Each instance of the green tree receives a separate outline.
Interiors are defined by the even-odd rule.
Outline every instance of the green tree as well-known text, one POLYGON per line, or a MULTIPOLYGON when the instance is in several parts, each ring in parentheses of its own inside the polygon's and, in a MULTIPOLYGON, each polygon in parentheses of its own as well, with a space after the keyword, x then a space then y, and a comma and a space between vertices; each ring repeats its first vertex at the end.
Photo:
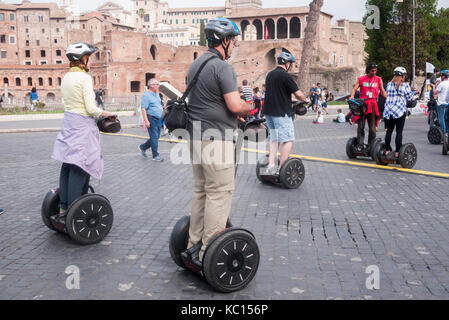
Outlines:
POLYGON ((202 46, 206 46, 206 41, 205 30, 204 32, 205 26, 204 19, 201 19, 200 24, 200 36, 199 45, 202 46))
POLYGON ((431 52, 433 56, 433 60, 432 61, 435 66, 441 69, 449 69, 449 12, 449 8, 442 8, 437 13, 431 27, 432 33, 432 41, 431 52))
MULTIPOLYGON (((394 68, 398 66, 405 66, 411 75, 413 60, 413 46, 412 44, 413 32, 412 4, 410 0, 405 0, 401 3, 397 3, 396 0, 367 0, 367 6, 374 5, 378 7, 380 12, 378 29, 368 28, 366 30, 368 37, 365 43, 365 50, 368 54, 366 62, 376 62, 379 66, 379 74, 385 82, 391 80, 394 68)), ((416 70, 425 70, 425 63, 432 60, 435 55, 432 40, 432 27, 435 23, 437 0, 418 0, 415 12, 416 30, 416 70)), ((364 18, 364 25, 371 16, 369 11, 364 18)))

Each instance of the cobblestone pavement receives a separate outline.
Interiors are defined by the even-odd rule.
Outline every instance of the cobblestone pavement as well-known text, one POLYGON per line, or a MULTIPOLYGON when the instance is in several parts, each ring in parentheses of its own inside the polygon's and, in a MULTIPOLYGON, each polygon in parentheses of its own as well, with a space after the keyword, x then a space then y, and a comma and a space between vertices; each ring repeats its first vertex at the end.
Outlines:
MULTIPOLYGON (((447 200, 449 180, 425 176, 369 168, 305 161, 306 179, 298 190, 286 190, 261 184, 255 177, 255 164, 239 165, 231 216, 234 225, 244 227, 254 232, 262 257, 257 275, 247 288, 230 294, 214 292, 203 279, 176 266, 168 252, 168 240, 173 226, 180 217, 189 214, 192 185, 192 174, 190 165, 175 165, 167 161, 157 163, 141 157, 136 147, 143 139, 120 136, 101 136, 105 163, 105 173, 101 182, 92 181, 95 190, 109 198, 114 210, 114 224, 109 235, 99 245, 79 246, 65 236, 47 229, 40 219, 40 206, 46 191, 57 186, 60 164, 49 158, 57 132, 0 134, 1 155, 0 172, 0 207, 6 211, 0 217, 0 299, 318 299, 449 299, 449 216, 447 200), (80 290, 66 289, 66 267, 76 265, 80 271, 80 290), (367 266, 376 265, 380 272, 380 289, 367 290, 367 266)), ((310 118, 296 121, 296 143, 293 152, 303 155, 345 159, 345 141, 355 134, 355 128, 345 124, 330 123, 329 117, 325 125, 312 125, 310 118)), ((427 126, 423 117, 412 117, 406 123, 404 142, 411 141, 418 147, 419 159, 415 168, 449 173, 449 157, 441 156, 441 147, 427 143, 427 126)), ((160 142, 161 155, 168 159, 172 144, 160 142)), ((141 128, 126 129, 125 133, 144 135, 141 128)))

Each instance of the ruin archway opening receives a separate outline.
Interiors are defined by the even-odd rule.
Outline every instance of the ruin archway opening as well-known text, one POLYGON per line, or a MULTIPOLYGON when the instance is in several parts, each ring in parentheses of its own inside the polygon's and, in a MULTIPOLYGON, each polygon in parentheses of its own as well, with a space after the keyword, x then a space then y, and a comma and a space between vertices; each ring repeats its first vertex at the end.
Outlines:
POLYGON ((241 27, 241 31, 242 33, 241 38, 242 36, 242 41, 245 41, 246 40, 245 36, 247 27, 249 26, 247 25, 251 25, 250 24, 248 20, 243 20, 240 25, 241 27))
POLYGON ((293 17, 290 21, 290 38, 300 38, 301 36, 301 23, 299 18, 295 17, 293 17))
POLYGON ((49 102, 54 102, 56 97, 55 98, 55 94, 51 92, 49 92, 48 94, 47 92, 46 99, 49 102))
POLYGON ((279 18, 277 22, 277 39, 287 39, 288 34, 288 24, 286 19, 284 18, 279 18))
POLYGON ((276 65, 276 49, 274 48, 272 49, 266 53, 264 59, 265 59, 265 63, 268 69, 271 69, 275 67, 276 65))
POLYGON ((150 52, 153 60, 156 60, 156 57, 157 49, 155 45, 152 45, 150 49, 150 52))
POLYGON ((140 81, 131 81, 130 84, 130 91, 133 92, 140 92, 140 81))
POLYGON ((270 18, 265 21, 265 28, 264 28, 266 35, 265 33, 265 38, 268 39, 275 39, 275 24, 273 19, 270 18), (268 30, 268 34, 267 32, 268 30))
POLYGON ((262 23, 259 19, 255 19, 257 20, 254 20, 253 25, 255 27, 256 31, 256 40, 262 40, 263 38, 263 28, 262 23))

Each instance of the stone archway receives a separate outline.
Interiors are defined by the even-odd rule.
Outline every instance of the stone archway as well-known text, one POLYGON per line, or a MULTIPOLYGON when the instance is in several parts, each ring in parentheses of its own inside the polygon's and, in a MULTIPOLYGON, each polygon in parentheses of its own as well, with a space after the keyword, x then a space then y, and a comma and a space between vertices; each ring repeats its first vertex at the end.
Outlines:
POLYGON ((286 19, 282 17, 277 20, 277 39, 287 39, 288 37, 288 24, 286 19))
POLYGON ((256 40, 260 40, 264 39, 263 34, 264 36, 263 26, 261 20, 257 19, 253 21, 253 26, 255 27, 256 33, 256 40))
POLYGON ((275 24, 273 19, 270 18, 265 21, 264 30, 264 39, 275 39, 275 24))
POLYGON ((290 32, 290 38, 300 38, 301 36, 301 23, 299 18, 297 17, 293 17, 290 21, 290 26, 289 24, 290 32))
POLYGON ((245 39, 245 35, 247 30, 247 28, 250 24, 248 20, 243 20, 240 24, 242 35, 241 34, 242 41, 243 41, 247 40, 245 39))
POLYGON ((266 69, 271 69, 275 67, 276 65, 276 50, 277 49, 273 48, 266 53, 264 57, 266 67, 268 68, 266 69))
POLYGON ((153 60, 156 60, 157 49, 155 45, 152 45, 150 48, 150 53, 152 57, 153 60))
POLYGON ((48 94, 47 92, 46 98, 47 102, 54 102, 56 98, 55 94, 51 92, 49 92, 48 94))

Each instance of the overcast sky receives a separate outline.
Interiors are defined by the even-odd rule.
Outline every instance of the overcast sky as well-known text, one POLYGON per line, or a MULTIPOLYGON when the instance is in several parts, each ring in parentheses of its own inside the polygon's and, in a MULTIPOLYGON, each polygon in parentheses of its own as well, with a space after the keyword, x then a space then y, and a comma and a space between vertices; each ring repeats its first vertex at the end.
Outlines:
MULTIPOLYGON (((327 13, 334 15, 334 18, 338 19, 345 18, 357 21, 361 21, 365 10, 365 0, 324 0, 324 5, 322 10, 327 13)), ((208 6, 224 6, 226 0, 194 0, 190 1, 182 0, 166 0, 169 4, 170 7, 208 6)), ((283 7, 287 7, 304 6, 309 4, 312 0, 262 0, 264 8, 283 7)), ((76 3, 78 3, 81 12, 93 10, 102 4, 109 1, 107 0, 72 0, 76 3)), ((110 0, 114 2, 118 3, 128 9, 131 9, 131 0, 110 0)), ((439 0, 439 7, 449 8, 449 0, 439 0)), ((30 2, 55 2, 60 3, 58 0, 33 0, 30 2)), ((18 0, 3 0, 3 2, 10 3, 18 3, 22 1, 18 0)))

